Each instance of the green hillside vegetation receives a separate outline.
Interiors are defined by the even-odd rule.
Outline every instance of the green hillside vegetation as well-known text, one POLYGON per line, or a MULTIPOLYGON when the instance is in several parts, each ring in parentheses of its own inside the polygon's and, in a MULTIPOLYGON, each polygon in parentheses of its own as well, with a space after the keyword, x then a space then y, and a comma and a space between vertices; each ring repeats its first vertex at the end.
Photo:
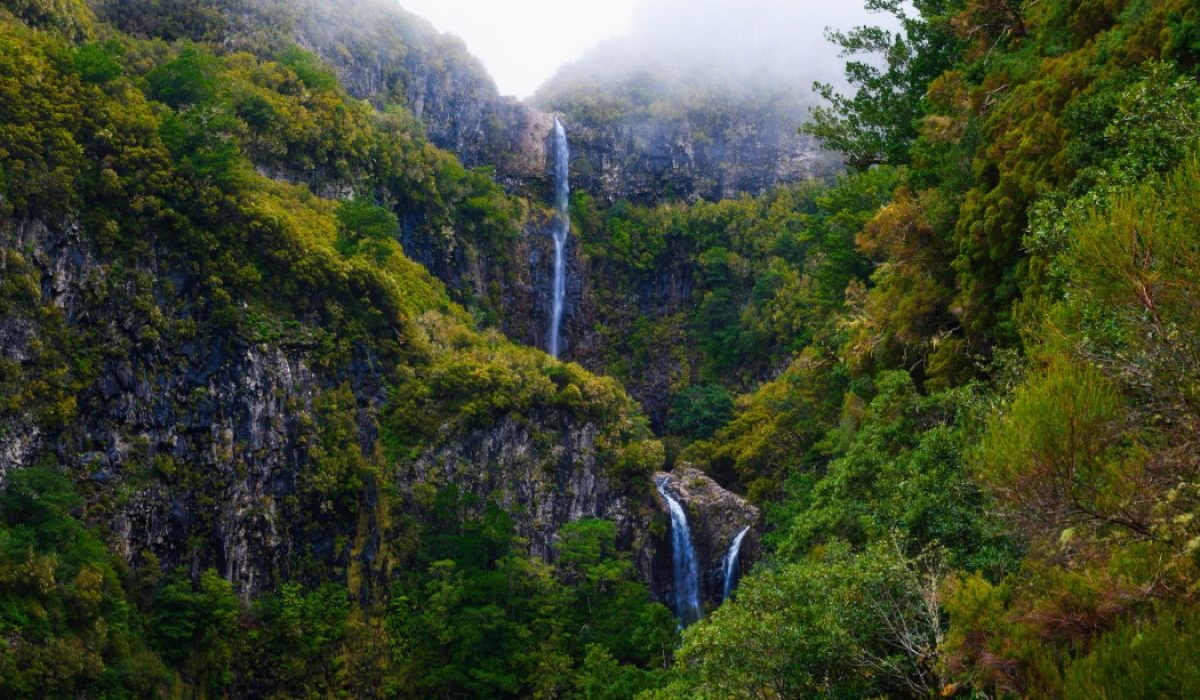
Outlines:
POLYGON ((742 583, 739 598, 687 630, 667 687, 652 697, 850 697, 959 695, 971 697, 1191 697, 1197 693, 1194 609, 1197 574, 1195 411, 1196 263, 1200 140, 1195 10, 1183 2, 972 2, 918 2, 900 38, 861 34, 842 39, 852 48, 898 44, 885 67, 860 75, 858 94, 835 102, 810 128, 866 168, 881 161, 899 169, 895 194, 856 234, 857 250, 873 263, 869 278, 852 282, 826 342, 809 345, 782 377, 741 398, 730 424, 685 451, 683 457, 741 482, 771 510, 770 558, 742 583))
MULTIPOLYGON (((362 452, 354 438, 355 401, 341 388, 315 400, 308 473, 303 473, 294 515, 339 530, 352 546, 360 518, 383 519, 389 542, 386 582, 363 581, 353 567, 298 553, 292 580, 258 600, 243 601, 216 571, 162 570, 153 559, 130 566, 110 552, 101 516, 108 498, 81 473, 63 472, 49 450, 38 465, 6 476, 0 511, 0 693, 7 697, 306 696, 346 695, 520 697, 595 684, 596 673, 620 673, 631 690, 647 684, 675 643, 674 621, 635 578, 608 522, 583 520, 563 534, 569 552, 555 567, 528 559, 504 512, 436 487, 416 502, 363 499, 412 459, 411 449, 434 447, 500 415, 523 421, 545 412, 598 426, 606 469, 623 488, 641 490, 662 453, 620 386, 473 328, 472 320, 396 242, 396 211, 422 211, 429 227, 448 225, 479 237, 511 235, 517 202, 425 142, 406 113, 381 113, 348 97, 314 57, 294 48, 270 60, 188 41, 136 40, 98 21, 84 5, 19 3, 0 10, 0 212, 5 226, 76 221, 107 273, 90 291, 95 308, 132 303, 142 325, 126 335, 99 323, 67 323, 63 310, 41 301, 41 272, 24 251, 7 247, 0 254, 0 310, 33 324, 39 334, 30 357, 0 360, 3 417, 33 416, 40 430, 70 443, 83 411, 75 397, 95 380, 100 362, 169 340, 223 336, 233 342, 292 344, 310 350, 318 366, 337 367, 365 344, 395 382, 392 415, 381 419, 384 460, 362 452), (317 181, 350 183, 357 196, 339 202, 259 174, 263 169, 313 173, 317 181), (144 265, 149 260, 176 273, 154 279, 144 265)), ((157 458, 142 477, 181 490, 220 493, 188 465, 157 458)))
POLYGON ((671 376, 672 404, 679 408, 668 415, 668 432, 684 440, 708 436, 725 422, 710 416, 699 432, 682 413, 691 402, 685 399, 701 388, 735 394, 745 392, 787 367, 796 353, 809 346, 836 350, 836 315, 843 307, 847 285, 870 274, 870 260, 855 247, 855 235, 890 195, 898 173, 888 168, 844 177, 831 187, 809 182, 758 197, 691 205, 667 204, 650 209, 621 202, 603 209, 584 192, 573 197, 572 219, 595 275, 607 281, 594 293, 603 326, 597 329, 604 372, 635 386, 661 368, 661 349, 667 348, 676 364, 671 376), (671 270, 689 291, 674 304, 642 311, 637 301, 647 287, 654 288, 663 270, 671 270))
MULTIPOLYGON (((604 326, 593 330, 604 379, 511 342, 489 327, 503 314, 502 299, 451 299, 445 285, 408 257, 397 239, 409 224, 499 258, 537 207, 427 143, 411 113, 354 100, 316 56, 229 28, 230 8, 223 3, 98 3, 99 16, 82 1, 9 0, 0 5, 0 227, 43 224, 73 230, 99 257, 105 276, 89 283, 83 322, 43 299, 44 271, 33 249, 0 248, 0 315, 35 330, 22 358, 0 358, 0 419, 31 424, 63 446, 78 441, 102 363, 171 341, 205 338, 303 348, 317 369, 338 378, 316 396, 304 431, 305 469, 284 512, 305 533, 333 532, 343 554, 328 556, 304 540, 266 593, 244 601, 215 568, 167 568, 151 557, 124 559, 104 516, 137 480, 211 501, 221 492, 211 476, 165 458, 132 460, 123 486, 108 489, 46 447, 32 466, 0 477, 0 695, 7 697, 137 697, 732 698, 1191 698, 1200 696, 1200 471, 1195 444, 1200 412, 1200 13, 1189 0, 867 0, 868 7, 898 15, 898 34, 869 28, 834 37, 847 52, 850 91, 815 112, 807 130, 846 156, 850 169, 834 183, 799 183, 756 198, 660 206, 604 205, 576 191, 570 210, 604 326), (626 494, 646 494, 663 463, 691 463, 758 504, 766 515, 762 557, 731 598, 684 632, 649 592, 611 522, 584 518, 559 530, 554 563, 531 557, 509 511, 447 483, 390 488, 426 454, 455 449, 483 426, 521 424, 547 445, 572 428, 594 435, 601 469, 626 494), (385 401, 369 409, 376 443, 359 445, 361 406, 338 372, 364 354, 385 369, 385 401), (671 361, 662 441, 624 390, 658 371, 671 361), (688 295, 648 312, 635 302, 662 277, 686 281, 688 295), (115 329, 99 317, 115 308, 135 309, 133 328, 115 329), (369 527, 384 535, 365 565, 369 527)), ((575 107, 603 114, 631 109, 585 88, 575 107)))

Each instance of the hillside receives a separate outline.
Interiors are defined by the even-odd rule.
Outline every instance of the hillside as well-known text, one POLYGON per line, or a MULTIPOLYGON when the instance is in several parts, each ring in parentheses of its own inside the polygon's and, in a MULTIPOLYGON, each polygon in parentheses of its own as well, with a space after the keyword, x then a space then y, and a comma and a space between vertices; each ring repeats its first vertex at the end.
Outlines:
POLYGON ((532 98, 532 103, 545 110, 565 114, 575 142, 575 177, 581 188, 608 204, 623 200, 647 206, 666 201, 716 200, 763 194, 776 187, 812 178, 828 178, 841 170, 840 157, 822 149, 815 139, 797 132, 810 106, 817 104, 813 82, 841 82, 840 63, 822 35, 826 27, 867 19, 867 13, 833 9, 812 2, 782 6, 760 0, 738 4, 712 1, 693 3, 656 0, 643 3, 631 33, 596 46, 575 62, 562 67, 532 98))
POLYGON ((633 666, 646 665, 675 631, 666 609, 651 602, 645 585, 656 577, 652 472, 661 465, 661 448, 619 386, 482 330, 402 248, 402 217, 416 221, 413 237, 452 227, 476 234, 508 227, 521 206, 426 142, 412 116, 352 100, 316 57, 293 46, 268 59, 202 42, 136 39, 97 19, 86 5, 34 5, 0 9, 0 267, 1 386, 0 517, 0 688, 5 696, 310 693, 322 688, 371 696, 388 687, 408 696, 435 687, 522 693, 567 684, 587 642, 633 666), (435 615, 475 616, 501 603, 507 607, 488 633, 514 640, 498 649, 482 643, 472 622, 458 639, 446 638, 435 615), (609 608, 612 620, 583 640, 563 615, 577 594, 609 608), (421 679, 413 670, 470 657, 473 669, 487 653, 500 674, 421 679), (532 655, 561 656, 564 672, 535 682, 532 655), (619 642, 604 626, 644 630, 643 643, 619 642), (446 609, 435 592, 438 585, 459 585, 459 604, 446 609), (417 644, 411 657, 387 650, 396 644, 417 644), (602 591, 581 575, 604 570, 602 591), (557 568, 549 564, 563 547, 574 553, 557 568))
POLYGON ((778 698, 1181 698, 1200 696, 1200 468, 1193 444, 1200 416, 1200 16, 1190 0, 865 0, 866 25, 819 39, 791 33, 798 10, 767 0, 647 0, 634 31, 563 68, 529 105, 502 98, 463 44, 382 0, 0 0, 0 697, 210 697, 567 698, 580 700, 778 698), (562 361, 543 352, 551 312, 562 303, 562 361), (555 234, 566 231, 562 290, 554 285, 555 234))

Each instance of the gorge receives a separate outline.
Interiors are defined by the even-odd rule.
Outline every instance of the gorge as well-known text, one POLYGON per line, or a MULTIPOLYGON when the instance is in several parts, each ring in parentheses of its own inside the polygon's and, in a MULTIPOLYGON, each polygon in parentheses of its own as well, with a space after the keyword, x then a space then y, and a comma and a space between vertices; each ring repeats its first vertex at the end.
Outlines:
MULTIPOLYGON (((640 0, 634 27, 564 66, 528 100, 504 97, 467 45, 389 0, 0 0, 0 698, 561 698, 565 700, 711 700, 733 698, 1189 698, 1200 696, 1200 470, 1193 446, 1200 408, 1200 16, 1190 0, 1082 0, 817 3, 813 0, 640 0)), ((569 5, 535 18, 513 2, 486 6, 495 18, 569 29, 569 5)))

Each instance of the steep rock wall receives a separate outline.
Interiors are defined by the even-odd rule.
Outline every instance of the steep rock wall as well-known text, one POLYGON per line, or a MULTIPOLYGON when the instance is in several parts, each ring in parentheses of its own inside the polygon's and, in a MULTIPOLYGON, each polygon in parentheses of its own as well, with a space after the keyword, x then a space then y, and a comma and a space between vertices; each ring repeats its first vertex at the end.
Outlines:
POLYGON ((383 105, 403 104, 421 121, 432 143, 457 155, 467 167, 491 166, 508 191, 548 196, 554 114, 562 118, 572 142, 572 175, 577 187, 609 203, 624 200, 640 203, 709 200, 759 194, 777 186, 811 178, 826 178, 841 170, 841 160, 796 131, 806 112, 804 106, 715 101, 665 115, 636 109, 598 115, 571 101, 538 106, 500 95, 483 66, 457 38, 439 34, 431 25, 391 4, 375 0, 334 3, 327 0, 302 0, 290 15, 288 36, 330 63, 353 96, 383 105))
POLYGON ((421 121, 432 144, 456 154, 466 167, 494 166, 498 178, 510 191, 544 186, 548 137, 553 127, 553 117, 528 107, 515 98, 501 96, 481 63, 468 53, 460 39, 439 33, 427 22, 383 0, 357 0, 335 3, 328 0, 300 0, 289 37, 326 60, 335 68, 345 88, 357 98, 370 100, 382 108, 389 103, 404 105, 421 121))
MULTIPOLYGON (((724 559, 734 539, 743 528, 750 528, 741 546, 739 559, 742 571, 747 571, 759 557, 761 546, 760 540, 762 524, 760 511, 744 499, 723 489, 704 473, 685 464, 680 464, 672 472, 655 474, 655 480, 665 480, 665 487, 684 507, 691 532, 700 575, 700 592, 702 601, 715 605, 720 602, 725 574, 724 559)), ((660 572, 651 582, 660 599, 669 601, 673 584, 670 574, 670 540, 668 536, 658 550, 660 572)), ((660 507, 666 509, 666 503, 658 496, 660 507)))
POLYGON ((642 204, 654 204, 665 201, 710 201, 763 193, 775 187, 812 178, 828 178, 841 170, 840 159, 821 149, 814 139, 796 132, 803 113, 788 119, 749 109, 660 117, 633 112, 610 120, 568 119, 567 123, 573 138, 573 173, 577 186, 608 203, 624 200, 642 204))
MULTIPOLYGON (((491 500, 510 511, 532 554, 552 558, 558 527, 585 516, 616 520, 621 545, 632 551, 643 574, 649 579, 658 542, 649 535, 656 512, 649 482, 634 488, 618 484, 598 460, 600 425, 544 406, 522 416, 503 414, 464 434, 452 433, 427 445, 411 459, 383 468, 391 483, 366 483, 357 498, 358 519, 312 499, 307 485, 322 424, 321 396, 344 388, 352 398, 353 438, 365 459, 379 459, 379 416, 387 401, 388 367, 367 347, 357 346, 341 361, 330 364, 303 341, 259 340, 210 333, 185 275, 149 258, 142 270, 114 273, 114 265, 96 252, 74 224, 51 226, 37 220, 0 225, 0 248, 7 256, 21 250, 34 269, 42 305, 55 308, 63 326, 105 349, 91 380, 77 395, 78 418, 60 429, 45 431, 29 414, 0 413, 0 476, 48 457, 82 483, 88 496, 87 518, 108 525, 114 548, 133 564, 152 554, 161 567, 216 568, 246 597, 268 589, 281 579, 304 578, 311 567, 358 568, 363 582, 382 578, 387 542, 401 534, 383 525, 384 492, 402 495, 392 506, 402 512, 417 486, 437 488, 452 484, 482 504, 491 500), (197 328, 193 334, 149 333, 148 315, 197 328), (157 279, 150 288, 134 290, 126 279, 157 279)), ((35 315, 11 314, 0 320, 0 353, 16 362, 29 355, 44 329, 35 315)))

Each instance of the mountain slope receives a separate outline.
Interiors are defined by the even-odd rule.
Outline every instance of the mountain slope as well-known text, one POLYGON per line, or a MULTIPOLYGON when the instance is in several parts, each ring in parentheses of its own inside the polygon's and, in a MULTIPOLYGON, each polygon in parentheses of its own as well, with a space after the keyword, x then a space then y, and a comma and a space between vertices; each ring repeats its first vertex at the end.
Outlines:
POLYGON ((715 0, 693 3, 653 0, 642 4, 632 32, 596 46, 575 62, 563 67, 530 100, 542 109, 564 113, 576 145, 575 169, 580 186, 601 201, 628 200, 639 204, 736 198, 743 194, 756 195, 809 178, 826 178, 841 171, 841 158, 822 149, 816 140, 797 131, 816 101, 812 88, 815 81, 840 83, 840 62, 824 38, 824 28, 866 19, 863 10, 812 3, 732 2, 715 0))
MULTIPOLYGON (((0 364, 3 503, 0 507, 0 685, 10 697, 88 694, 101 687, 138 696, 188 688, 247 695, 322 687, 371 696, 390 686, 412 692, 532 692, 530 683, 566 688, 584 654, 574 631, 531 639, 520 625, 560 624, 586 586, 576 576, 541 563, 574 537, 591 538, 571 567, 607 566, 608 586, 594 598, 651 634, 672 635, 669 615, 637 580, 654 578, 652 472, 661 464, 661 448, 619 386, 480 330, 437 280, 406 256, 399 242, 404 215, 431 224, 461 221, 462 167, 426 143, 412 118, 350 99, 314 56, 292 48, 270 61, 186 42, 143 41, 115 32, 83 6, 24 4, 0 10, 0 309, 0 364), (435 614, 422 594, 449 566, 483 598, 462 600, 463 616, 479 605, 509 604, 508 633, 566 660, 560 674, 418 681, 409 671, 429 663, 417 655, 378 656, 391 628, 399 644, 425 640, 420 616, 435 614), (498 569, 517 577, 510 592, 488 591, 485 578, 498 569)), ((653 652, 603 635, 593 639, 635 671, 653 652)), ((503 669, 525 648, 515 643, 486 650, 503 669)), ((453 654, 466 637, 438 650, 431 637, 423 652, 453 654)), ((500 193, 472 207, 509 206, 500 193)))

